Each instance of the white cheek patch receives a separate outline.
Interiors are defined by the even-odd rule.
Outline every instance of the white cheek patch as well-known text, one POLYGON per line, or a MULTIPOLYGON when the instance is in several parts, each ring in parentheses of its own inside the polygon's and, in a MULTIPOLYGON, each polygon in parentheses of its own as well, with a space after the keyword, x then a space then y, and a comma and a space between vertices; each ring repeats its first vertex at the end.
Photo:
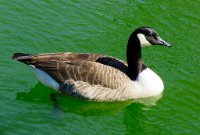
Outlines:
POLYGON ((148 42, 150 41, 147 41, 147 40, 144 34, 139 33, 138 35, 137 33, 137 36, 140 41, 141 47, 148 46, 150 46, 152 44, 148 42))

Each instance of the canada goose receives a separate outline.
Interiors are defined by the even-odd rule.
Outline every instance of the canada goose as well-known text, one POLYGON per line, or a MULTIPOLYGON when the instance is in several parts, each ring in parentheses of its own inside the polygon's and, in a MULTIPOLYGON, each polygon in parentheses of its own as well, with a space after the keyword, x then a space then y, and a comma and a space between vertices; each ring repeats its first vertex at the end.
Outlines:
POLYGON ((44 53, 36 55, 25 54, 21 53, 15 53, 12 57, 13 59, 29 65, 36 74, 39 80, 44 84, 56 90, 62 91, 61 93, 75 96, 91 100, 102 101, 116 101, 130 99, 140 98, 158 95, 163 91, 164 87, 163 83, 159 76, 150 69, 143 63, 141 55, 141 47, 145 46, 154 45, 169 46, 171 45, 159 37, 155 30, 149 27, 140 27, 133 32, 130 36, 128 41, 126 54, 127 58, 127 63, 123 61, 113 57, 99 54, 81 53, 73 53, 69 52, 59 53, 44 53))

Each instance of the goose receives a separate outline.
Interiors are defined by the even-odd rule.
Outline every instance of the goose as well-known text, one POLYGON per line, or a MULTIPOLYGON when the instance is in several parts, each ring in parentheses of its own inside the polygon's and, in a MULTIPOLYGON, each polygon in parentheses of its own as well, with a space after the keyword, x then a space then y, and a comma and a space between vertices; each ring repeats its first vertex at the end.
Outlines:
POLYGON ((146 26, 135 29, 129 38, 126 51, 127 63, 119 59, 114 57, 101 54, 85 53, 60 52, 54 53, 43 53, 36 55, 27 54, 23 53, 13 53, 12 59, 23 63, 30 66, 29 67, 33 70, 37 77, 43 84, 52 88, 60 92, 65 95, 70 95, 89 100, 98 101, 117 101, 142 98, 155 96, 160 94, 163 92, 164 88, 163 82, 160 77, 143 63, 141 52, 141 48, 145 46, 155 45, 168 46, 166 47, 172 46, 158 35, 156 31, 149 27, 146 26))

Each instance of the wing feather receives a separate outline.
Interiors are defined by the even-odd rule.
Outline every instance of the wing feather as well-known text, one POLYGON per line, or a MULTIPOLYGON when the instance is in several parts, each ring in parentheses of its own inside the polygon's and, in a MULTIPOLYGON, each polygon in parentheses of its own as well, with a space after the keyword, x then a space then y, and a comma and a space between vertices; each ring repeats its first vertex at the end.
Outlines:
POLYGON ((72 53, 68 52, 66 53, 54 53, 42 54, 33 56, 30 63, 38 68, 43 70, 46 72, 61 84, 65 82, 67 80, 81 81, 89 83, 91 85, 100 85, 106 88, 116 89, 117 88, 121 86, 125 80, 130 80, 126 74, 127 70, 127 64, 124 62, 120 60, 116 59, 112 57, 96 54, 90 54, 72 53))
POLYGON ((51 61, 49 62, 40 62, 35 64, 36 67, 43 70, 53 77, 57 81, 61 84, 67 80, 69 80, 71 79, 75 81, 81 81, 86 82, 92 85, 102 85, 103 87, 110 88, 114 89, 120 87, 124 80, 129 80, 129 79, 126 74, 125 74, 119 70, 110 66, 104 65, 100 63, 96 62, 86 61, 51 61))

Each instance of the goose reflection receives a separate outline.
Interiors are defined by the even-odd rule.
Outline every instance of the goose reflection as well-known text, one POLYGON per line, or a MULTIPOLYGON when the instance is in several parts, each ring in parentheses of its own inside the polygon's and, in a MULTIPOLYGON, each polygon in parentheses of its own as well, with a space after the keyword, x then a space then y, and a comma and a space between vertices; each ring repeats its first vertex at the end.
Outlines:
POLYGON ((54 112, 58 113, 55 115, 59 115, 59 114, 68 112, 77 114, 81 115, 90 116, 97 115, 97 116, 110 114, 119 112, 127 108, 129 108, 129 106, 134 106, 139 104, 142 108, 140 109, 145 109, 145 110, 149 109, 153 106, 155 106, 157 102, 163 96, 161 95, 151 97, 139 99, 123 101, 115 102, 100 102, 88 101, 80 99, 75 97, 69 96, 63 96, 63 95, 59 93, 55 93, 53 89, 47 87, 40 83, 38 83, 32 88, 31 88, 29 92, 18 92, 16 98, 18 100, 22 100, 30 102, 36 102, 47 103, 51 102, 53 107, 53 112, 54 112))

